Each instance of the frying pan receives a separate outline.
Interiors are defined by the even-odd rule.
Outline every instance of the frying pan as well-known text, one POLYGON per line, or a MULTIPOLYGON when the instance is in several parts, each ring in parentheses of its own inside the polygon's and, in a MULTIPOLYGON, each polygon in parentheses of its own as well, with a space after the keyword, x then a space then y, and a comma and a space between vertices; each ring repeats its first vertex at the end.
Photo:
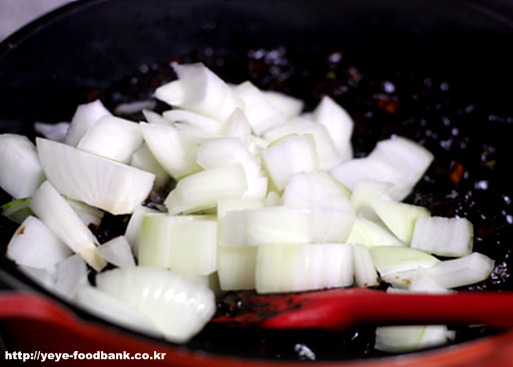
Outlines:
MULTIPOLYGON (((0 44, 0 130, 34 136, 33 123, 69 121, 77 105, 100 97, 110 109, 121 103, 150 98, 153 88, 173 77, 168 66, 170 61, 203 61, 224 79, 236 83, 252 78, 259 86, 283 91, 304 99, 311 108, 322 93, 329 93, 353 115, 360 138, 355 138, 354 144, 357 154, 366 154, 375 140, 397 132, 414 138, 435 152, 436 162, 409 200, 427 206, 437 214, 468 215, 477 223, 476 249, 496 259, 497 267, 489 280, 472 289, 512 290, 510 277, 512 232, 510 199, 513 193, 509 178, 512 128, 511 107, 513 74, 510 47, 513 36, 513 5, 506 1, 365 1, 175 0, 86 0, 72 3, 37 20, 0 44), (420 102, 404 108, 404 89, 411 98, 420 102), (386 94, 390 81, 396 89, 392 96, 386 94), (423 109, 420 117, 414 113, 417 108, 423 109), (452 131, 452 141, 443 134, 452 131)), ((136 334, 99 319, 50 294, 20 273, 3 255, 0 259, 0 279, 5 290, 0 294, 0 333, 8 349, 24 352, 97 352, 166 353, 164 360, 151 360, 151 365, 173 366, 308 365, 306 361, 293 361, 290 355, 277 353, 271 359, 254 351, 215 346, 214 340, 227 336, 210 330, 211 341, 180 346, 136 334)), ((341 359, 327 358, 326 365, 347 366, 449 366, 508 365, 513 358, 513 331, 502 331, 447 347, 398 356, 345 356, 341 359)), ((94 365, 137 364, 141 361, 98 361, 94 365)), ((2 241, 5 247, 10 226, 2 222, 2 241)), ((231 336, 234 341, 258 332, 250 329, 247 334, 231 336)), ((80 360, 58 362, 75 366, 80 360)), ((326 342, 340 336, 323 336, 326 342)))

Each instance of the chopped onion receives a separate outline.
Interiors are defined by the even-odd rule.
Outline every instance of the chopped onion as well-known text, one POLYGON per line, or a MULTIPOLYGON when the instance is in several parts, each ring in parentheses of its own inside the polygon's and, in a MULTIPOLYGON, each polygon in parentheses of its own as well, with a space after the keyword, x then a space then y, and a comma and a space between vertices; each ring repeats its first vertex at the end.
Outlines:
POLYGON ((151 190, 155 176, 150 173, 74 148, 64 144, 37 137, 36 142, 42 166, 48 179, 57 190, 62 194, 114 214, 128 214, 133 212, 134 208, 145 200, 151 190))
POLYGON ((54 234, 44 223, 34 216, 30 215, 23 221, 14 234, 7 247, 6 256, 20 265, 24 265, 35 268, 40 268, 45 269, 53 266, 59 262, 72 255, 72 250, 54 234))
POLYGON ((138 259, 140 265, 146 265, 157 266, 175 271, 182 274, 191 275, 209 275, 217 270, 216 258, 217 242, 217 224, 215 220, 202 216, 165 216, 148 216, 143 218, 139 240, 138 259))
POLYGON ((343 188, 325 171, 313 171, 306 173, 300 173, 292 175, 283 193, 283 205, 289 207, 307 209, 311 211, 311 221, 313 242, 322 243, 345 242, 353 225, 355 218, 355 212, 343 188))
POLYGON ((106 242, 102 245, 98 247, 97 251, 98 255, 108 262, 118 267, 130 267, 136 265, 134 259, 131 249, 130 245, 127 240, 124 236, 118 236, 106 242))
POLYGON ((75 252, 81 254, 84 258, 95 270, 100 271, 106 264, 104 260, 97 254, 98 241, 93 234, 81 220, 66 201, 55 189, 50 182, 45 181, 36 192, 33 196, 30 202, 30 207, 37 217, 63 242, 75 252))
POLYGON ((117 117, 111 116, 104 116, 97 121, 94 126, 90 127, 78 144, 76 148, 107 158, 123 163, 129 163, 133 153, 139 148, 143 140, 141 130, 139 125, 131 121, 117 117))
POLYGON ((96 100, 86 104, 79 105, 76 110, 71 122, 65 138, 64 143, 76 147, 80 141, 92 125, 93 126, 101 117, 108 115, 112 115, 110 111, 106 108, 100 100, 96 100))
POLYGON ((219 167, 207 169, 203 171, 193 174, 179 181, 175 189, 169 194, 164 203, 168 209, 170 214, 189 213, 197 211, 216 207, 218 201, 222 199, 236 198, 245 193, 248 188, 248 183, 244 169, 242 165, 238 163, 219 167))
POLYGON ((378 286, 380 282, 379 277, 374 264, 369 250, 366 246, 358 244, 352 245, 353 263, 355 278, 355 284, 359 287, 371 287, 378 286))
POLYGON ((473 253, 457 259, 443 261, 430 268, 429 271, 442 285, 448 288, 455 288, 469 285, 483 281, 490 275, 494 268, 495 262, 487 256, 477 252, 473 253))
POLYGON ((0 134, 0 187, 5 190, 8 194, 17 199, 20 198, 30 197, 37 189, 41 183, 46 179, 34 144, 25 136, 14 134, 9 134, 0 134))
POLYGON ((250 290, 255 289, 255 279, 256 259, 258 247, 254 246, 232 247, 219 246, 217 252, 217 264, 220 287, 223 291, 235 290, 250 290))
POLYGON ((142 312, 162 334, 165 338, 173 342, 184 343, 200 331, 215 313, 216 306, 214 293, 202 282, 164 269, 144 266, 115 269, 99 274, 96 279, 98 288, 114 296, 125 300, 142 312))
POLYGON ((130 161, 130 166, 149 172, 155 175, 154 189, 159 190, 163 188, 169 182, 170 178, 169 174, 166 171, 159 163, 155 158, 148 147, 144 142, 133 154, 130 161))
POLYGON ((353 158, 353 152, 351 144, 351 139, 354 123, 349 114, 331 98, 328 96, 324 96, 319 104, 313 112, 315 121, 325 126, 336 148, 341 156, 341 160, 347 160, 353 158))
POLYGON ((67 122, 61 122, 53 124, 49 123, 37 122, 34 125, 35 131, 40 134, 44 137, 52 140, 60 142, 64 142, 69 128, 71 123, 67 122))
POLYGON ((376 333, 375 348, 380 351, 397 353, 400 352, 406 352, 445 344, 448 340, 449 333, 446 326, 442 325, 432 325, 424 326, 409 325, 405 326, 386 326, 378 327, 376 333))
POLYGON ((285 118, 290 118, 294 117, 299 116, 303 109, 305 103, 300 99, 290 96, 286 94, 275 91, 270 90, 268 91, 263 91, 266 98, 272 105, 278 109, 285 118))
POLYGON ((299 135, 295 134, 279 139, 271 144, 267 149, 262 152, 262 157, 263 163, 270 177, 278 190, 279 191, 283 190, 292 175, 303 172, 309 172, 318 169, 318 160, 314 141, 310 135, 299 135))
POLYGON ((347 243, 354 244, 361 244, 368 247, 381 246, 406 246, 387 229, 375 222, 358 215, 355 219, 350 232, 346 240, 347 243))
POLYGON ((459 257, 467 255, 472 252, 473 244, 473 226, 471 222, 464 218, 423 217, 418 219, 415 225, 411 247, 441 256, 452 257, 459 257))
POLYGON ((142 134, 149 149, 157 161, 166 171, 170 176, 177 180, 200 170, 200 166, 196 163, 197 149, 197 145, 187 137, 187 135, 179 130, 175 125, 153 124, 141 123, 142 134))
POLYGON ((222 126, 221 122, 217 120, 207 117, 197 113, 184 110, 175 109, 163 112, 163 117, 168 120, 172 122, 177 122, 191 125, 201 130, 208 132, 217 133, 221 130, 222 126))
POLYGON ((225 214, 222 234, 225 236, 219 237, 218 242, 220 246, 232 246, 236 247, 247 246, 278 245, 303 244, 312 242, 312 233, 310 219, 310 212, 304 209, 300 209, 279 206, 275 207, 267 207, 256 209, 249 209, 237 211, 230 211, 225 214))
POLYGON ((266 96, 264 93, 250 82, 246 81, 235 88, 234 91, 238 97, 242 100, 244 106, 243 108, 249 124, 254 134, 261 137, 265 132, 274 127, 282 125, 286 122, 285 116, 281 112, 266 96))
POLYGON ((376 199, 371 201, 370 205, 390 231, 403 243, 409 245, 412 241, 413 234, 418 218, 424 218, 432 216, 426 208, 419 206, 404 203, 400 203, 388 200, 376 199))
POLYGON ((148 317, 126 300, 112 295, 95 287, 87 285, 81 285, 77 287, 74 298, 77 303, 86 310, 110 322, 120 325, 129 329, 155 337, 160 337, 161 335, 157 328, 148 317))
POLYGON ((258 246, 255 275, 256 279, 256 292, 261 293, 294 292, 328 288, 352 286, 354 279, 352 252, 352 246, 345 244, 297 244, 293 245, 271 246, 258 246))

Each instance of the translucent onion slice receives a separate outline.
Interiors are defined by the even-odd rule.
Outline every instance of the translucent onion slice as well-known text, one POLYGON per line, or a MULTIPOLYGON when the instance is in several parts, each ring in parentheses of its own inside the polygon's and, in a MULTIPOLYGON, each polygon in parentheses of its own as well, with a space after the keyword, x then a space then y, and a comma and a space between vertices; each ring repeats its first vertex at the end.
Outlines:
POLYGON ((31 215, 26 218, 17 229, 10 241, 7 247, 6 256, 20 265, 24 265, 36 268, 40 268, 44 269, 53 266, 59 262, 72 255, 71 249, 63 242, 39 219, 31 215))
POLYGON ((438 264, 441 261, 433 256, 418 250, 403 246, 377 246, 375 247, 369 247, 369 250, 375 265, 381 277, 387 276, 389 275, 394 276, 398 273, 410 271, 413 272, 419 267, 427 268, 431 268, 438 264))
POLYGON ((175 189, 169 194, 164 203, 168 209, 170 214, 189 213, 197 211, 216 207, 218 201, 223 199, 238 198, 242 196, 248 189, 248 183, 244 169, 240 163, 220 167, 208 169, 191 175, 179 181, 175 189))
POLYGON ((343 161, 353 158, 353 152, 350 139, 353 131, 354 123, 350 115, 339 105, 328 96, 324 96, 319 104, 313 112, 315 121, 325 126, 328 132, 331 137, 336 148, 341 155, 343 161))
POLYGON ((293 245, 273 246, 259 246, 258 249, 255 275, 256 281, 256 292, 261 293, 294 292, 327 288, 351 286, 354 281, 354 277, 352 253, 352 246, 345 244, 297 244, 293 245))
POLYGON ((37 217, 63 242, 73 251, 82 255, 89 265, 91 265, 95 270, 100 271, 107 263, 97 254, 98 241, 93 234, 81 220, 66 201, 55 189, 49 181, 45 181, 35 193, 30 202, 30 207, 37 217))
POLYGON ((264 166, 278 191, 282 191, 287 184, 291 176, 297 173, 305 172, 309 172, 317 169, 319 164, 314 140, 311 135, 300 135, 294 134, 277 140, 270 144, 269 147, 262 152, 262 158, 264 166))
POLYGON ((169 182, 170 178, 169 174, 166 171, 158 162, 153 155, 147 145, 144 142, 134 153, 131 158, 130 162, 130 166, 149 172, 155 175, 154 188, 156 190, 161 190, 169 182))
POLYGON ((472 252, 473 244, 473 226, 471 222, 465 218, 424 217, 418 219, 415 225, 411 247, 416 248, 434 254, 447 257, 459 257, 467 255, 472 252))
POLYGON ((295 117, 300 115, 303 110, 305 104, 303 100, 296 98, 286 94, 275 91, 270 90, 268 91, 263 91, 266 98, 272 105, 278 109, 285 118, 290 118, 295 117))
POLYGON ((100 100, 96 100, 86 104, 79 105, 76 110, 71 122, 65 138, 64 143, 76 147, 82 138, 92 125, 102 117, 108 115, 112 115, 110 111, 106 108, 100 100))
POLYGON ((216 256, 217 244, 217 224, 214 218, 202 216, 166 216, 148 216, 143 218, 139 240, 139 264, 163 267, 187 275, 209 275, 217 270, 216 256))
POLYGON ((342 161, 342 157, 337 150, 333 141, 325 126, 302 116, 298 116, 288 120, 285 124, 268 130, 264 135, 265 139, 271 142, 283 137, 293 134, 309 134, 313 136, 319 162, 319 168, 325 170, 330 170, 337 166, 342 161))
MULTIPOLYGON (((172 66, 178 76, 183 94, 179 95, 178 88, 168 87, 166 93, 167 101, 183 109, 201 114, 222 122, 225 122, 235 109, 243 106, 242 102, 225 82, 201 63, 187 64, 181 65, 173 62, 172 66), (172 94, 172 98, 168 97, 172 94)), ((159 89, 165 88, 164 86, 157 89, 155 96, 158 98, 164 96, 159 89)))
POLYGON ((45 177, 35 146, 25 135, 7 134, 0 134, 0 187, 5 190, 8 194, 17 199, 31 196, 45 179, 45 177))
POLYGON ((383 246, 406 246, 386 228, 377 223, 366 218, 360 215, 357 215, 354 221, 350 232, 346 240, 347 243, 354 244, 361 244, 368 247, 383 246))
POLYGON ((174 80, 161 86, 156 89, 154 94, 155 98, 159 99, 159 100, 163 101, 172 106, 178 106, 184 104, 185 96, 185 92, 182 81, 178 80, 174 80))
POLYGON ((345 191, 326 171, 313 171, 306 173, 300 173, 292 175, 283 193, 283 205, 288 207, 308 209, 311 213, 311 221, 313 242, 322 243, 333 243, 346 241, 355 220, 355 211, 349 200, 345 191))
POLYGON ((367 181, 363 180, 356 183, 353 190, 351 194, 351 202, 356 212, 359 213, 365 208, 369 206, 372 200, 376 199, 380 199, 386 197, 387 192, 393 187, 393 184, 387 182, 383 182, 372 180, 367 181))
POLYGON ((97 248, 97 252, 103 259, 112 264, 116 266, 121 268, 135 266, 134 257, 130 245, 127 240, 124 236, 118 236, 106 242, 97 248))
POLYGON ((204 282, 163 269, 154 267, 137 266, 132 268, 116 269, 99 274, 96 279, 98 288, 104 291, 127 301, 142 312, 145 316, 149 318, 165 338, 173 342, 184 343, 200 331, 215 313, 216 306, 214 294, 204 282))
POLYGON ((58 294, 67 299, 72 300, 77 289, 82 285, 88 284, 88 271, 86 263, 81 255, 75 254, 56 264, 56 269, 54 275, 55 283, 53 284, 53 288, 58 294))
MULTIPOLYGON (((404 137, 394 136, 392 138, 378 142, 376 146, 368 157, 372 159, 387 163, 402 172, 408 183, 412 187, 420 180, 430 165, 434 158, 433 154, 421 145, 404 137)), ((402 200, 403 198, 398 199, 402 200)))
POLYGON ((155 177, 153 174, 74 148, 64 144, 37 137, 36 142, 42 166, 48 179, 59 192, 73 199, 78 200, 116 215, 121 214, 128 214, 133 212, 134 208, 145 200, 152 188, 155 177))
POLYGON ((268 99, 264 93, 249 81, 247 81, 235 87, 234 91, 239 98, 244 102, 243 109, 246 115, 249 124, 254 134, 261 137, 267 130, 285 123, 286 119, 279 109, 268 99))
POLYGON ((163 112, 163 117, 172 122, 176 122, 188 124, 206 132, 219 133, 222 128, 222 124, 220 121, 204 116, 200 114, 185 110, 176 109, 163 112))
POLYGON ((292 208, 281 206, 277 206, 226 212, 224 219, 224 223, 218 242, 220 246, 230 246, 234 247, 249 246, 301 244, 312 242, 312 231, 310 219, 310 211, 303 209, 292 208))
POLYGON ((223 291, 236 290, 250 290, 255 289, 255 279, 256 259, 258 247, 254 246, 236 247, 227 247, 219 246, 217 252, 217 264, 220 287, 223 291))
POLYGON ((110 322, 117 324, 129 329, 155 337, 160 337, 161 334, 148 317, 126 300, 115 296, 90 285, 80 285, 76 290, 74 297, 75 302, 87 311, 110 322))
POLYGON ((376 333, 375 348, 380 351, 397 353, 413 351, 445 344, 448 340, 449 333, 447 326, 441 325, 418 326, 414 325, 408 326, 384 326, 376 328, 376 333))
POLYGON ((157 161, 166 171, 170 176, 177 180, 192 173, 199 171, 202 168, 196 163, 197 149, 197 144, 190 140, 185 133, 181 131, 174 125, 141 123, 141 127, 144 139, 149 149, 157 161))
POLYGON ((355 278, 355 284, 359 287, 371 287, 378 286, 380 283, 379 277, 374 264, 368 248, 367 246, 356 244, 352 245, 353 263, 355 278))
POLYGON ((90 127, 78 144, 76 148, 107 158, 123 163, 129 163, 133 153, 139 148, 143 141, 141 130, 139 124, 133 122, 122 118, 111 116, 105 116, 101 118, 90 127))
POLYGON ((469 285, 477 283, 487 279, 493 270, 496 262, 487 256, 477 252, 473 253, 457 259, 443 261, 430 268, 429 271, 433 276, 435 276, 439 283, 448 288, 455 288, 469 285))
POLYGON ((410 204, 396 202, 388 200, 376 199, 371 201, 370 206, 377 214, 390 231, 403 243, 408 245, 411 243, 415 226, 418 219, 422 217, 430 217, 431 213, 426 208, 410 204))
POLYGON ((33 214, 32 210, 29 207, 30 197, 26 198, 22 198, 18 199, 8 202, 1 206, 0 205, 0 210, 1 214, 8 218, 12 221, 21 224, 29 215, 33 214))
POLYGON ((36 122, 34 126, 35 131, 40 134, 44 137, 54 141, 63 142, 65 140, 70 124, 69 122, 61 122, 53 124, 50 123, 36 122))

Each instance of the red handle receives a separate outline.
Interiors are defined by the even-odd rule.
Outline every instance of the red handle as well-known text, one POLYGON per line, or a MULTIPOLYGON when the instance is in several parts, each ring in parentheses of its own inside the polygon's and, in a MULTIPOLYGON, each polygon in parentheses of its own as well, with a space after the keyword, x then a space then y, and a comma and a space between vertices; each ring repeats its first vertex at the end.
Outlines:
POLYGON ((301 295, 301 307, 290 309, 276 316, 264 321, 263 326, 271 328, 321 328, 335 330, 339 330, 362 323, 375 324, 480 324, 503 328, 513 327, 513 293, 503 292, 461 292, 449 294, 401 294, 370 290, 363 289, 337 290, 301 295))

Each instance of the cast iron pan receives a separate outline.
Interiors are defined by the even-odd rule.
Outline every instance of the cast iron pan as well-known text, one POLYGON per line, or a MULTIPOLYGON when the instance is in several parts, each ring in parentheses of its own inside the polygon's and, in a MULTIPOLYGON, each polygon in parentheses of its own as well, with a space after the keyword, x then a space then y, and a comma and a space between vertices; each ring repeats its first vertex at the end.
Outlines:
MULTIPOLYGON (((176 77, 169 66, 170 61, 191 62, 200 60, 227 81, 238 83, 249 79, 262 88, 285 92, 305 100, 308 108, 314 107, 323 94, 328 94, 345 107, 355 120, 354 146, 357 157, 367 154, 378 140, 397 134, 409 137, 427 146, 436 156, 435 162, 407 201, 428 207, 435 215, 468 217, 475 225, 475 250, 495 258, 497 267, 487 281, 469 288, 473 290, 513 290, 512 275, 513 224, 511 165, 513 58, 510 47, 513 36, 513 5, 505 1, 297 1, 243 0, 239 1, 88 0, 70 4, 30 24, 0 45, 0 132, 12 132, 35 136, 32 126, 35 121, 52 122, 69 121, 77 105, 99 98, 111 109, 120 103, 152 98, 152 91, 159 85, 176 77)), ((318 360, 343 361, 365 359, 370 363, 377 357, 387 357, 372 349, 373 327, 366 326, 340 334, 296 333, 266 333, 250 330, 236 332, 209 327, 185 347, 180 348, 124 331, 92 316, 49 294, 19 273, 14 265, 2 255, 0 259, 1 280, 6 288, 43 294, 65 306, 64 310, 38 298, 20 298, 34 306, 27 312, 40 321, 35 327, 14 311, 23 309, 16 297, 3 304, 4 318, 13 318, 18 323, 2 322, 6 344, 19 348, 40 336, 42 325, 54 325, 42 331, 51 340, 39 341, 48 347, 54 345, 51 338, 60 338, 60 343, 77 348, 95 348, 90 337, 110 338, 118 344, 113 348, 174 348, 175 363, 190 364, 192 358, 228 365, 214 358, 231 356, 263 362, 278 359, 295 360, 304 358, 295 346, 304 345, 314 351, 318 360), (89 324, 85 327, 66 310, 72 311, 89 324), (35 309, 50 310, 48 320, 37 313, 35 309), (74 335, 75 341, 62 341, 67 332, 74 335), (21 324, 27 331, 24 336, 19 332, 21 324)), ((489 344, 485 346, 467 340, 485 337, 497 345, 512 342, 508 332, 467 328, 458 331, 456 343, 472 346, 472 353, 459 362, 479 361, 478 351, 502 357, 489 344)), ((122 218, 112 218, 96 232, 103 242, 121 231, 122 218)), ((2 219, 0 237, 4 248, 15 226, 2 219)), ((445 347, 426 358, 464 358, 445 347)), ((228 296, 220 305, 223 312, 235 307, 228 296)), ((510 358, 512 353, 511 348, 501 349, 510 358)), ((2 192, 2 203, 10 199, 2 192)))

